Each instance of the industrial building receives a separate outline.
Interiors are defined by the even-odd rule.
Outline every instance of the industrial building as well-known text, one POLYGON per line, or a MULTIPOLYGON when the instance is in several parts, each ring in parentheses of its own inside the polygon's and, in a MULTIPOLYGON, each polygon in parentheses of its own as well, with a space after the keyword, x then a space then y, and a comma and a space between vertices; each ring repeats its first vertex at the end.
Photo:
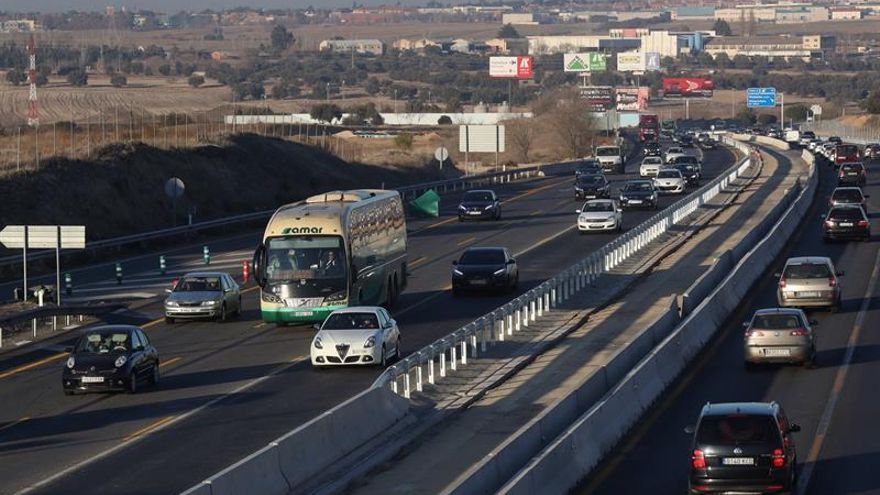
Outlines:
POLYGON ((360 54, 379 55, 383 55, 385 46, 383 42, 377 39, 353 39, 351 40, 324 40, 319 45, 319 51, 330 51, 350 53, 352 52, 360 54))
POLYGON ((708 42, 705 46, 705 52, 709 54, 714 58, 723 52, 731 59, 739 55, 750 56, 763 56, 772 59, 776 58, 787 59, 799 58, 807 62, 812 58, 821 56, 836 49, 836 38, 832 36, 825 36, 815 35, 799 37, 769 36, 734 37, 719 37, 708 42))

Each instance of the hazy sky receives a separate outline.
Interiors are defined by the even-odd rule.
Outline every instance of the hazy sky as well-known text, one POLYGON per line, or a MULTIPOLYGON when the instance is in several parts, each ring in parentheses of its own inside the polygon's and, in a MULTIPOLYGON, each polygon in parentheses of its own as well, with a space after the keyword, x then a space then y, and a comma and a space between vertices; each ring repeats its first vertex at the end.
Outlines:
MULTIPOLYGON (((351 0, 191 0, 184 2, 177 0, 133 0, 129 3, 118 3, 113 1, 87 0, 1 0, 0 5, 0 10, 54 12, 72 10, 103 10, 104 5, 114 5, 118 8, 124 5, 130 9, 148 9, 171 13, 185 9, 192 10, 233 8, 242 5, 259 8, 304 8, 312 4, 315 8, 324 7, 349 7, 353 4, 351 0)), ((370 5, 395 4, 398 0, 358 0, 357 4, 370 5)), ((408 5, 423 5, 429 0, 401 0, 401 4, 408 5)), ((444 4, 462 2, 443 0, 444 4)))

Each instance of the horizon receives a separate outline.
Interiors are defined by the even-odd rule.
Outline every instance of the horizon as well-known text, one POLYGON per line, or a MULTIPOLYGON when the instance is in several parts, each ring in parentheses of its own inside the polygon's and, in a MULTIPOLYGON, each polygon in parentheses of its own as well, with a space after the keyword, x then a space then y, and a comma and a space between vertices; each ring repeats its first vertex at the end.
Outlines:
MULTIPOLYGON (((304 9, 310 5, 320 8, 328 8, 351 7, 353 0, 260 0, 248 2, 239 0, 196 0, 187 3, 187 10, 191 11, 212 10, 224 10, 239 7, 258 9, 304 9)), ((74 10, 84 12, 102 12, 104 8, 95 8, 95 3, 87 0, 75 0, 61 4, 56 0, 6 0, 0 12, 25 13, 56 13, 74 10)), ((172 0, 140 0, 129 5, 123 4, 115 5, 111 2, 106 2, 120 10, 123 6, 129 10, 147 10, 160 11, 166 13, 174 13, 182 10, 179 2, 172 0)), ((367 6, 392 5, 398 3, 398 0, 358 0, 357 4, 367 6)), ((400 5, 411 6, 424 6, 429 0, 399 0, 400 5)), ((440 2, 447 5, 460 4, 464 2, 453 0, 446 0, 440 2)))

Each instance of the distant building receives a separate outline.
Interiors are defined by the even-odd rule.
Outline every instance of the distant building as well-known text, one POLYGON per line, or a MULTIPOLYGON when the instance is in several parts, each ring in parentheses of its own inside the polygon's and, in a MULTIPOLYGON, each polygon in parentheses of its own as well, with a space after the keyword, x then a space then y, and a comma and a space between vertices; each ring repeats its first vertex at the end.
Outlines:
POLYGON ((349 53, 353 52, 358 54, 381 55, 384 53, 384 43, 377 39, 355 39, 351 40, 324 40, 319 45, 319 51, 329 51, 349 53))
POLYGON ((534 14, 530 13, 504 13, 502 16, 502 24, 521 25, 536 25, 539 23, 534 14))
POLYGON ((671 19, 675 21, 700 20, 715 20, 715 7, 711 6, 707 7, 699 6, 686 6, 684 7, 679 7, 672 10, 671 19))
POLYGON ((508 39, 496 38, 485 41, 488 48, 488 52, 501 54, 522 55, 528 54, 529 46, 528 40, 524 38, 516 38, 508 39))
POLYGON ((763 56, 772 59, 776 58, 787 59, 799 58, 807 62, 812 58, 821 56, 836 49, 836 38, 832 36, 813 35, 815 36, 791 37, 773 36, 729 37, 722 37, 711 40, 705 47, 705 51, 715 58, 721 53, 725 53, 731 59, 739 55, 750 56, 763 56))
POLYGON ((426 48, 432 46, 440 46, 437 42, 425 38, 413 40, 407 39, 400 39, 393 42, 392 47, 398 50, 405 51, 422 51, 426 48))
POLYGON ((35 20, 8 20, 0 22, 0 32, 6 33, 29 32, 37 31, 37 25, 35 20))
POLYGON ((776 23, 783 24, 788 24, 825 21, 829 19, 829 13, 827 7, 819 7, 812 6, 809 7, 780 8, 776 10, 776 23))
POLYGON ((567 53, 580 51, 619 50, 627 50, 638 49, 642 42, 637 38, 617 38, 606 35, 579 35, 577 36, 527 36, 529 47, 528 52, 532 55, 558 53, 567 53))
POLYGON ((863 17, 863 12, 861 9, 853 7, 834 7, 830 10, 831 16, 831 20, 845 21, 854 20, 861 20, 863 17))

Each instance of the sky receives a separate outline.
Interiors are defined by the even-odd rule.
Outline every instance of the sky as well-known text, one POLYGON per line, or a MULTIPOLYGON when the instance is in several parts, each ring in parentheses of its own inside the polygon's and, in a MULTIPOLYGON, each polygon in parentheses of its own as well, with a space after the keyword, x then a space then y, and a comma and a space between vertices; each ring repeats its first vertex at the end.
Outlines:
MULTIPOLYGON (((81 0, 1 0, 0 5, 0 10, 34 12, 55 12, 73 10, 103 10, 104 5, 114 5, 118 8, 124 5, 130 9, 137 9, 154 10, 169 13, 174 13, 182 9, 193 10, 213 9, 217 10, 236 7, 243 5, 258 8, 304 8, 312 5, 317 8, 348 7, 352 5, 352 0, 189 0, 185 2, 178 0, 129 0, 132 2, 122 4, 111 1, 81 0)), ((358 4, 368 5, 396 4, 398 0, 358 0, 358 4)), ((413 6, 423 5, 429 0, 400 0, 401 4, 413 6)), ((445 0, 441 3, 459 3, 461 2, 445 0)))

